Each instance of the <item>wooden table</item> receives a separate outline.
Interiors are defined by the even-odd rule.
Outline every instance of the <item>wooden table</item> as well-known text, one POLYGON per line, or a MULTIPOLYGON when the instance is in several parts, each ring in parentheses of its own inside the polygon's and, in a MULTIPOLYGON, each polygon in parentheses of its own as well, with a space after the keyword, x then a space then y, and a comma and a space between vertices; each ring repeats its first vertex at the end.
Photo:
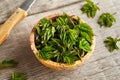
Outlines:
MULTIPOLYGON (((99 11, 95 17, 96 18, 89 18, 84 14, 82 13, 80 9, 85 2, 80 0, 37 0, 35 4, 34 4, 29 12, 29 14, 25 19, 15 26, 7 40, 0 46, 0 61, 6 59, 14 59, 19 62, 19 64, 17 68, 4 69, 0 70, 0 80, 9 80, 12 72, 22 72, 26 73, 28 80, 120 80, 120 50, 110 53, 104 45, 103 41, 105 40, 107 36, 119 37, 120 39, 120 1, 116 0, 92 0, 96 3, 97 3, 101 10, 99 11), (56 71, 48 68, 44 66, 36 59, 31 50, 29 42, 29 35, 32 28, 34 24, 38 22, 38 20, 44 17, 45 16, 56 13, 62 13, 65 12, 76 15, 80 17, 86 21, 87 23, 91 25, 96 35, 96 46, 93 55, 82 65, 76 69, 68 71, 56 71), (114 16, 116 17, 117 21, 111 28, 103 28, 105 27, 100 28, 100 27, 97 23, 97 21, 99 17, 103 12, 117 13, 114 16)), ((0 0, 0 22, 1 26, 2 24, 13 12, 18 6, 22 4, 25 0, 0 0)))

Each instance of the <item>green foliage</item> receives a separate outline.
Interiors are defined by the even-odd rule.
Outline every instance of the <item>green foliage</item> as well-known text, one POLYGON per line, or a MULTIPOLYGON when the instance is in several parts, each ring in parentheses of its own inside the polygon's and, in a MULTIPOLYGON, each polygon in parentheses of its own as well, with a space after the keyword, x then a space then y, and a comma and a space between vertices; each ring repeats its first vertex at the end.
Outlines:
POLYGON ((54 57, 54 55, 56 52, 56 50, 51 46, 45 46, 45 47, 41 49, 43 50, 39 50, 39 57, 46 59, 50 59, 54 57))
POLYGON ((115 49, 118 50, 120 48, 117 46, 117 42, 120 41, 120 39, 116 38, 113 38, 109 36, 110 37, 106 37, 108 38, 104 41, 106 48, 107 46, 110 52, 111 52, 115 50, 115 49))
POLYGON ((41 20, 40 27, 42 27, 42 30, 44 30, 49 27, 52 23, 52 20, 45 18, 44 18, 41 20))
POLYGON ((91 43, 92 39, 93 34, 94 35, 91 27, 86 23, 82 23, 76 26, 77 27, 78 27, 80 31, 80 35, 85 38, 85 39, 91 43))
POLYGON ((99 17, 98 24, 101 26, 111 27, 114 21, 115 23, 116 21, 116 20, 114 16, 112 14, 108 13, 104 13, 99 17))
POLYGON ((97 10, 100 10, 98 6, 94 4, 91 0, 86 0, 87 3, 84 5, 82 5, 84 6, 80 9, 84 12, 82 13, 86 13, 88 17, 93 17, 91 18, 95 17, 95 16, 97 12, 97 10))
POLYGON ((12 80, 27 80, 27 79, 24 73, 13 73, 12 76, 12 80))
POLYGON ((36 27, 36 35, 35 39, 36 41, 36 47, 38 50, 38 56, 46 60, 51 60, 53 61, 62 63, 71 64, 85 56, 85 52, 86 53, 91 50, 91 47, 90 47, 92 39, 93 33, 92 29, 89 25, 85 23, 81 23, 81 22, 79 18, 76 20, 71 17, 73 16, 68 16, 66 13, 62 13, 64 14, 60 16, 53 20, 51 19, 45 19, 45 18, 41 20, 39 25, 37 26, 36 27), (83 39, 78 39, 81 38, 83 39))
POLYGON ((19 62, 17 62, 13 60, 2 60, 4 61, 0 62, 0 68, 5 68, 12 67, 16 67, 18 63, 19 62))
POLYGON ((79 48, 83 49, 85 51, 90 51, 91 50, 90 45, 84 38, 83 38, 79 40, 79 48))
POLYGON ((74 29, 70 29, 66 31, 65 32, 60 34, 60 38, 65 46, 68 48, 72 47, 75 43, 78 36, 78 32, 74 29))
POLYGON ((63 58, 63 62, 69 64, 73 63, 78 60, 80 60, 80 58, 78 56, 79 53, 72 51, 71 52, 67 51, 66 52, 65 54, 64 52, 63 58))

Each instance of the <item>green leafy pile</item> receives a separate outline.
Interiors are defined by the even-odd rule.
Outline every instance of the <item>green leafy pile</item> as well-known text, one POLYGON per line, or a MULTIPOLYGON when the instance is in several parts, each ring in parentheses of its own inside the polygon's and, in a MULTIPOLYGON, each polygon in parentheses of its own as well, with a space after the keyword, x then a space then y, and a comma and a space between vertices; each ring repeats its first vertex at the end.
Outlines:
POLYGON ((0 69, 3 68, 14 67, 18 66, 16 65, 19 63, 14 60, 2 60, 4 61, 0 62, 0 69))
POLYGON ((111 52, 115 50, 115 49, 118 50, 120 48, 117 46, 117 42, 120 41, 120 39, 116 38, 113 38, 109 36, 110 37, 106 37, 108 38, 104 41, 106 48, 107 46, 110 52, 111 52))
POLYGON ((95 16, 97 12, 97 10, 100 10, 98 6, 94 4, 91 0, 86 0, 87 3, 84 5, 82 5, 84 6, 80 9, 84 12, 82 13, 86 13, 88 17, 93 17, 91 18, 95 17, 95 16))
MULTIPOLYGON (((4 60, 0 62, 0 69, 7 68, 13 68, 17 67, 18 63, 17 61, 13 60, 4 60)), ((11 77, 11 80, 27 80, 25 74, 24 73, 20 73, 16 72, 18 73, 13 73, 11 77)))
POLYGON ((27 80, 27 79, 24 73, 20 73, 16 72, 18 73, 13 73, 12 76, 12 80, 27 80))
POLYGON ((38 56, 46 60, 51 60, 56 62, 63 63, 71 64, 85 56, 87 52, 91 50, 91 46, 92 40, 93 35, 94 35, 91 27, 86 23, 81 22, 79 18, 77 20, 73 18, 71 17, 73 16, 68 16, 65 12, 64 14, 60 16, 53 19, 49 19, 45 18, 41 19, 41 20, 38 26, 36 26, 35 42, 37 50, 38 50, 38 56))
POLYGON ((112 14, 108 13, 104 13, 99 17, 98 24, 101 26, 111 27, 114 21, 115 23, 116 21, 116 20, 114 16, 112 14))

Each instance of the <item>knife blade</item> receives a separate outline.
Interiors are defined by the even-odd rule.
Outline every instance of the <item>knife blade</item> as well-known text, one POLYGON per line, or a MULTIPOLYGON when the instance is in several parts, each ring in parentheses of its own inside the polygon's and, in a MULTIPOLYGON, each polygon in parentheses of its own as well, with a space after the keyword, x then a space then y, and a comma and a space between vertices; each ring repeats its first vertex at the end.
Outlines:
POLYGON ((31 7, 35 2, 37 0, 27 0, 19 7, 22 9, 26 11, 27 13, 29 11, 31 7))
POLYGON ((14 13, 10 16, 11 17, 7 19, 9 20, 5 20, 7 21, 2 25, 1 24, 0 31, 0 44, 1 44, 6 40, 14 26, 19 22, 26 17, 28 13, 27 13, 30 9, 33 4, 34 4, 36 0, 26 0, 20 7, 16 9, 14 13))

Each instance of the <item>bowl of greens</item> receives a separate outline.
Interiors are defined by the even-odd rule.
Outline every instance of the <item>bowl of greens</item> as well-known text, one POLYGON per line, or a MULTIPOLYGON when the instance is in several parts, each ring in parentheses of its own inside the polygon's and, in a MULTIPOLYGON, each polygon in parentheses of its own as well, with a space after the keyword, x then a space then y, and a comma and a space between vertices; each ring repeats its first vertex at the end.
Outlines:
POLYGON ((86 60, 90 57, 94 49, 95 45, 95 36, 91 27, 91 26, 86 23, 77 16, 73 15, 69 15, 69 14, 64 13, 62 14, 55 14, 45 17, 41 19, 40 20, 33 28, 30 35, 30 42, 31 48, 37 59, 44 65, 50 68, 58 70, 67 70, 75 68, 80 65, 86 60))

